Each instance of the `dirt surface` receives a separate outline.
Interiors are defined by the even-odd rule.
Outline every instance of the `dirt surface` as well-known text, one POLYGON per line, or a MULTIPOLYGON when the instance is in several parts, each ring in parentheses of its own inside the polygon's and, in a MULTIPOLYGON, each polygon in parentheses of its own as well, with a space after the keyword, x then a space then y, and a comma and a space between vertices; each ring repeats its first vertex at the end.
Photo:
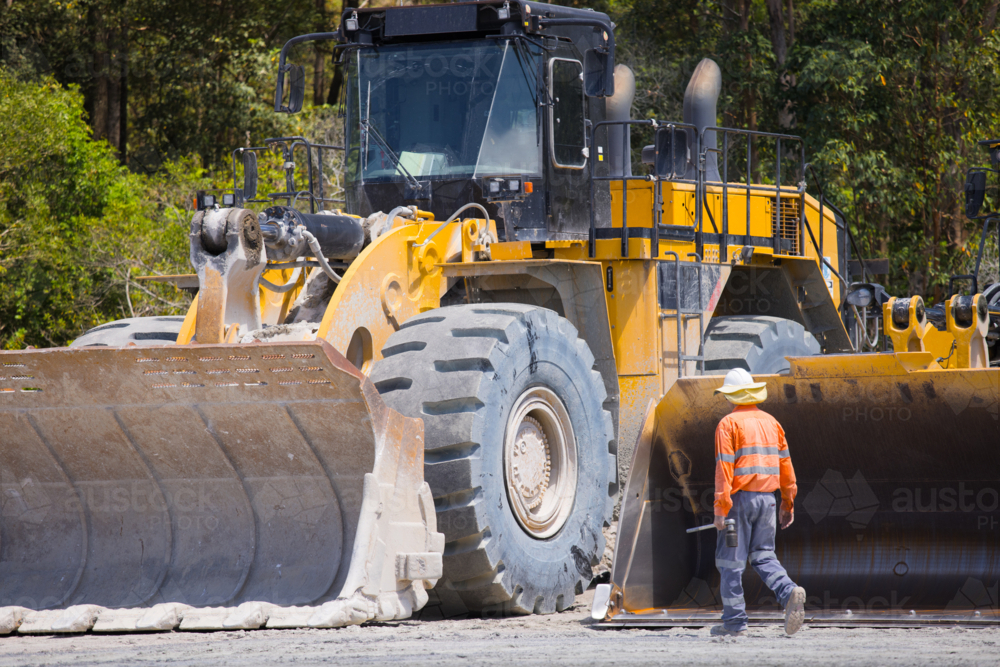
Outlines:
POLYGON ((549 616, 433 621, 411 621, 332 630, 269 630, 234 632, 133 635, 22 636, 0 637, 0 665, 34 666, 39 665, 215 665, 238 666, 328 662, 343 665, 374 665, 392 663, 411 665, 667 665, 858 665, 997 665, 1000 652, 1000 628, 848 629, 806 627, 794 637, 786 637, 778 626, 751 627, 746 636, 734 639, 712 639, 708 629, 614 630, 598 629, 588 616, 593 590, 580 597, 572 610, 549 616))

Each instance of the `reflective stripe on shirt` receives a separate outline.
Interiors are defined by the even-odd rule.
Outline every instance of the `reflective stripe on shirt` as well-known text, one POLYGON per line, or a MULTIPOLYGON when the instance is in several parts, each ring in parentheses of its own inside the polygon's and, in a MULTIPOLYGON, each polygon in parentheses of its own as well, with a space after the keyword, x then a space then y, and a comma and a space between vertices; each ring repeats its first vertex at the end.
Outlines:
POLYGON ((716 430, 715 463, 716 469, 715 514, 725 516, 732 505, 732 494, 741 491, 770 493, 780 488, 782 493, 782 507, 791 512, 797 488, 790 455, 783 429, 772 416, 754 406, 738 406, 720 422, 716 430))
POLYGON ((778 446, 746 446, 736 450, 736 456, 741 456, 757 454, 762 455, 781 455, 778 446))
POLYGON ((780 467, 751 466, 753 467, 735 468, 734 472, 734 476, 757 474, 762 475, 780 475, 780 467))

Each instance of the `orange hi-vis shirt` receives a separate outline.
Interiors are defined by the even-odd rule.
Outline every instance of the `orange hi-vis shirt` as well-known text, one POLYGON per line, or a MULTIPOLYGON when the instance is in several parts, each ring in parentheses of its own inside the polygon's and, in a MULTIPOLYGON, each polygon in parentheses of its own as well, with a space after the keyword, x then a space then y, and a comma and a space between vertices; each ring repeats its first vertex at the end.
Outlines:
POLYGON ((783 429, 774 417, 753 405, 737 406, 731 413, 721 420, 716 430, 715 442, 716 462, 714 515, 726 517, 732 506, 731 496, 738 491, 771 492, 781 488, 782 506, 787 511, 792 511, 797 490, 796 479, 783 429))

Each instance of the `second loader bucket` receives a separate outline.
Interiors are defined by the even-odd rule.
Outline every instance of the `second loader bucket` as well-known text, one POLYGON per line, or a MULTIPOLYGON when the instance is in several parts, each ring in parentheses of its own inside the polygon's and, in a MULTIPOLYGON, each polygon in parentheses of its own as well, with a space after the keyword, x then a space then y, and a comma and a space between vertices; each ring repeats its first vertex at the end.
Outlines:
MULTIPOLYGON (((998 369, 941 370, 928 352, 905 353, 794 358, 788 375, 756 376, 767 383, 768 399, 759 407, 777 418, 785 429, 798 484, 794 524, 776 535, 776 554, 792 579, 807 590, 807 621, 834 624, 1000 623, 1000 438, 998 369)), ((606 623, 619 625, 716 623, 722 610, 715 562, 716 530, 686 534, 686 529, 712 522, 714 494, 714 432, 718 423, 733 407, 713 391, 722 384, 721 376, 680 379, 656 406, 650 406, 624 494, 606 623)), ((750 620, 777 620, 783 617, 774 596, 748 564, 743 579, 750 620)))
POLYGON ((326 626, 405 617, 427 601, 426 589, 440 576, 443 536, 437 532, 433 501, 423 477, 423 425, 386 408, 371 383, 326 342, 241 345, 58 349, 0 354, 0 632, 31 632, 189 628, 326 626))

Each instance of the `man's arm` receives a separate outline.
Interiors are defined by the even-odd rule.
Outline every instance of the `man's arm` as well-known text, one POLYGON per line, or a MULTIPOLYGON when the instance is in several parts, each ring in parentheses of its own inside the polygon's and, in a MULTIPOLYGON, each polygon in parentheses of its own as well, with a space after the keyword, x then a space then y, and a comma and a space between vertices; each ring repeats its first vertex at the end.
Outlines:
POLYGON ((715 518, 715 524, 721 531, 724 520, 732 506, 731 493, 735 460, 735 425, 730 419, 723 419, 716 429, 715 446, 716 459, 714 512, 715 518))
POLYGON ((776 424, 778 432, 779 464, 779 482, 782 498, 781 509, 779 516, 780 526, 784 529, 791 525, 794 520, 794 500, 797 494, 797 487, 796 478, 783 428, 778 424, 776 424))

